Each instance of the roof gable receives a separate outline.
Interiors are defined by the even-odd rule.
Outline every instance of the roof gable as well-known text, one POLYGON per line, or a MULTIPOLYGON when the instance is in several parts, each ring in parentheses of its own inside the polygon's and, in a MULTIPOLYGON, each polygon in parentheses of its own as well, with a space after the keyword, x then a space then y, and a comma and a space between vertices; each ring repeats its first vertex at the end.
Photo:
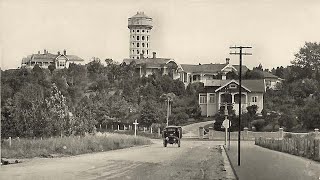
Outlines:
MULTIPOLYGON (((237 81, 233 80, 232 80, 228 82, 223 85, 214 91, 217 92, 218 92, 223 89, 232 84, 237 84, 235 85, 239 86, 239 83, 237 81)), ((246 90, 246 91, 251 92, 251 90, 242 84, 241 83, 241 87, 246 90)))

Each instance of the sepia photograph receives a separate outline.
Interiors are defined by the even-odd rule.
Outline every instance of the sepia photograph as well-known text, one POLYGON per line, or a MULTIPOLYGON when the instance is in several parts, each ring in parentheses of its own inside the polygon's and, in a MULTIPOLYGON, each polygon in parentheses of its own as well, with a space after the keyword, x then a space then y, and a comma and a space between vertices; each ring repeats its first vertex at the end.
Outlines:
POLYGON ((40 0, 0 0, 0 67, 1 71, 0 180, 299 180, 320 180, 320 0, 240 0, 40 0))

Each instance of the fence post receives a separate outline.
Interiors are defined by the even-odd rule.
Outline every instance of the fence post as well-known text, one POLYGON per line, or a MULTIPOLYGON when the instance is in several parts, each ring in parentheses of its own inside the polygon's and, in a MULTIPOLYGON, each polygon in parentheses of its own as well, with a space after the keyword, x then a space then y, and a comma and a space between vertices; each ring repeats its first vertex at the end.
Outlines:
POLYGON ((11 149, 12 142, 12 138, 10 136, 9 138, 9 146, 11 149))
POLYGON ((279 128, 279 139, 283 139, 283 128, 279 128))
POLYGON ((209 139, 214 139, 214 128, 213 127, 209 127, 209 139))
POLYGON ((203 139, 204 133, 204 127, 199 127, 199 139, 203 139))
POLYGON ((244 127, 244 135, 243 136, 244 140, 248 140, 248 127, 244 127))
POLYGON ((161 130, 159 126, 158 131, 158 136, 161 137, 161 130))

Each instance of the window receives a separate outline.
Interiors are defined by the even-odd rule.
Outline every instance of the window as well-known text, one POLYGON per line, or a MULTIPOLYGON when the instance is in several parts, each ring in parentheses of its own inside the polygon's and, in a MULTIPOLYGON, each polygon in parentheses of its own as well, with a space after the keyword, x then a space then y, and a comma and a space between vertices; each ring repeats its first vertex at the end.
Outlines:
POLYGON ((138 41, 140 39, 138 35, 137 38, 138 41))
POLYGON ((139 55, 139 50, 137 50, 137 54, 139 55))
POLYGON ((131 31, 135 32, 135 30, 133 30, 131 31))
POLYGON ((229 87, 231 89, 236 89, 237 87, 237 85, 235 84, 230 84, 229 87))
POLYGON ((143 33, 146 31, 142 30, 143 33))
POLYGON ((145 45, 146 44, 142 43, 142 47, 145 47, 145 45))
POLYGON ((147 53, 148 55, 148 51, 147 49, 147 53))
POLYGON ((134 46, 134 43, 131 44, 134 46))
POLYGON ((142 50, 142 54, 146 53, 144 52, 146 51, 142 50))
POLYGON ((136 36, 133 36, 133 40, 135 37, 136 36))
POLYGON ((149 36, 147 36, 147 41, 149 41, 149 36))
POLYGON ((147 42, 147 49, 149 47, 147 42))
POLYGON ((139 30, 136 31, 139 32, 139 30))
POLYGON ((147 34, 149 32, 147 29, 147 34))
POLYGON ((215 94, 209 94, 209 103, 215 103, 215 94))
POLYGON ((199 104, 206 104, 207 102, 207 95, 205 94, 200 94, 199 97, 199 104))
POLYGON ((252 102, 257 102, 258 97, 257 96, 253 96, 252 98, 252 102))
POLYGON ((65 62, 61 61, 59 63, 59 67, 64 67, 65 66, 65 62))
POLYGON ((137 47, 139 47, 139 45, 141 44, 137 43, 137 47))
POLYGON ((142 36, 142 40, 145 40, 145 36, 142 36))

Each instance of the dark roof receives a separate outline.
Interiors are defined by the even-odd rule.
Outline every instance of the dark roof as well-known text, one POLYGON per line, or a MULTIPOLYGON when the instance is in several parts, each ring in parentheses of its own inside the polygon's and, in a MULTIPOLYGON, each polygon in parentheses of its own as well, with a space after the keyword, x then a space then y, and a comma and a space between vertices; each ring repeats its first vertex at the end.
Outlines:
MULTIPOLYGON (((205 64, 197 65, 185 64, 181 64, 182 67, 185 72, 196 73, 216 73, 220 72, 223 68, 227 66, 227 64, 205 64)), ((244 73, 249 69, 246 66, 242 66, 242 73, 244 73)), ((240 68, 240 66, 239 65, 232 65, 238 72, 240 68)))
MULTIPOLYGON (((242 74, 246 73, 249 69, 245 66, 242 66, 242 74)), ((231 65, 239 72, 240 70, 240 65, 231 65)))
POLYGON ((265 71, 261 71, 262 74, 264 78, 270 78, 275 79, 279 79, 279 77, 274 75, 271 73, 265 71))
POLYGON ((264 80, 260 79, 262 80, 242 80, 242 84, 245 88, 246 87, 252 91, 250 92, 265 92, 265 89, 264 80))
POLYGON ((148 67, 161 67, 167 63, 171 60, 173 59, 165 58, 145 58, 143 59, 124 59, 123 62, 124 63, 128 65, 129 64, 134 61, 137 64, 135 65, 140 65, 144 64, 148 67))
POLYGON ((149 18, 149 19, 151 18, 147 16, 143 13, 145 12, 136 12, 138 13, 131 17, 132 18, 149 18))
POLYGON ((70 61, 84 61, 83 59, 75 55, 61 55, 49 53, 44 53, 46 54, 33 54, 23 58, 22 61, 22 63, 25 63, 31 61, 31 60, 37 62, 52 62, 59 56, 66 56, 66 58, 70 61))
MULTIPOLYGON (((242 80, 242 86, 249 89, 252 92, 265 92, 264 80, 262 79, 258 80, 242 80)), ((233 81, 234 81, 238 84, 239 84, 238 80, 213 80, 214 83, 213 83, 208 86, 207 84, 206 88, 209 87, 219 87, 224 86, 228 84, 233 81)), ((212 89, 216 89, 218 88, 214 88, 212 89)))

